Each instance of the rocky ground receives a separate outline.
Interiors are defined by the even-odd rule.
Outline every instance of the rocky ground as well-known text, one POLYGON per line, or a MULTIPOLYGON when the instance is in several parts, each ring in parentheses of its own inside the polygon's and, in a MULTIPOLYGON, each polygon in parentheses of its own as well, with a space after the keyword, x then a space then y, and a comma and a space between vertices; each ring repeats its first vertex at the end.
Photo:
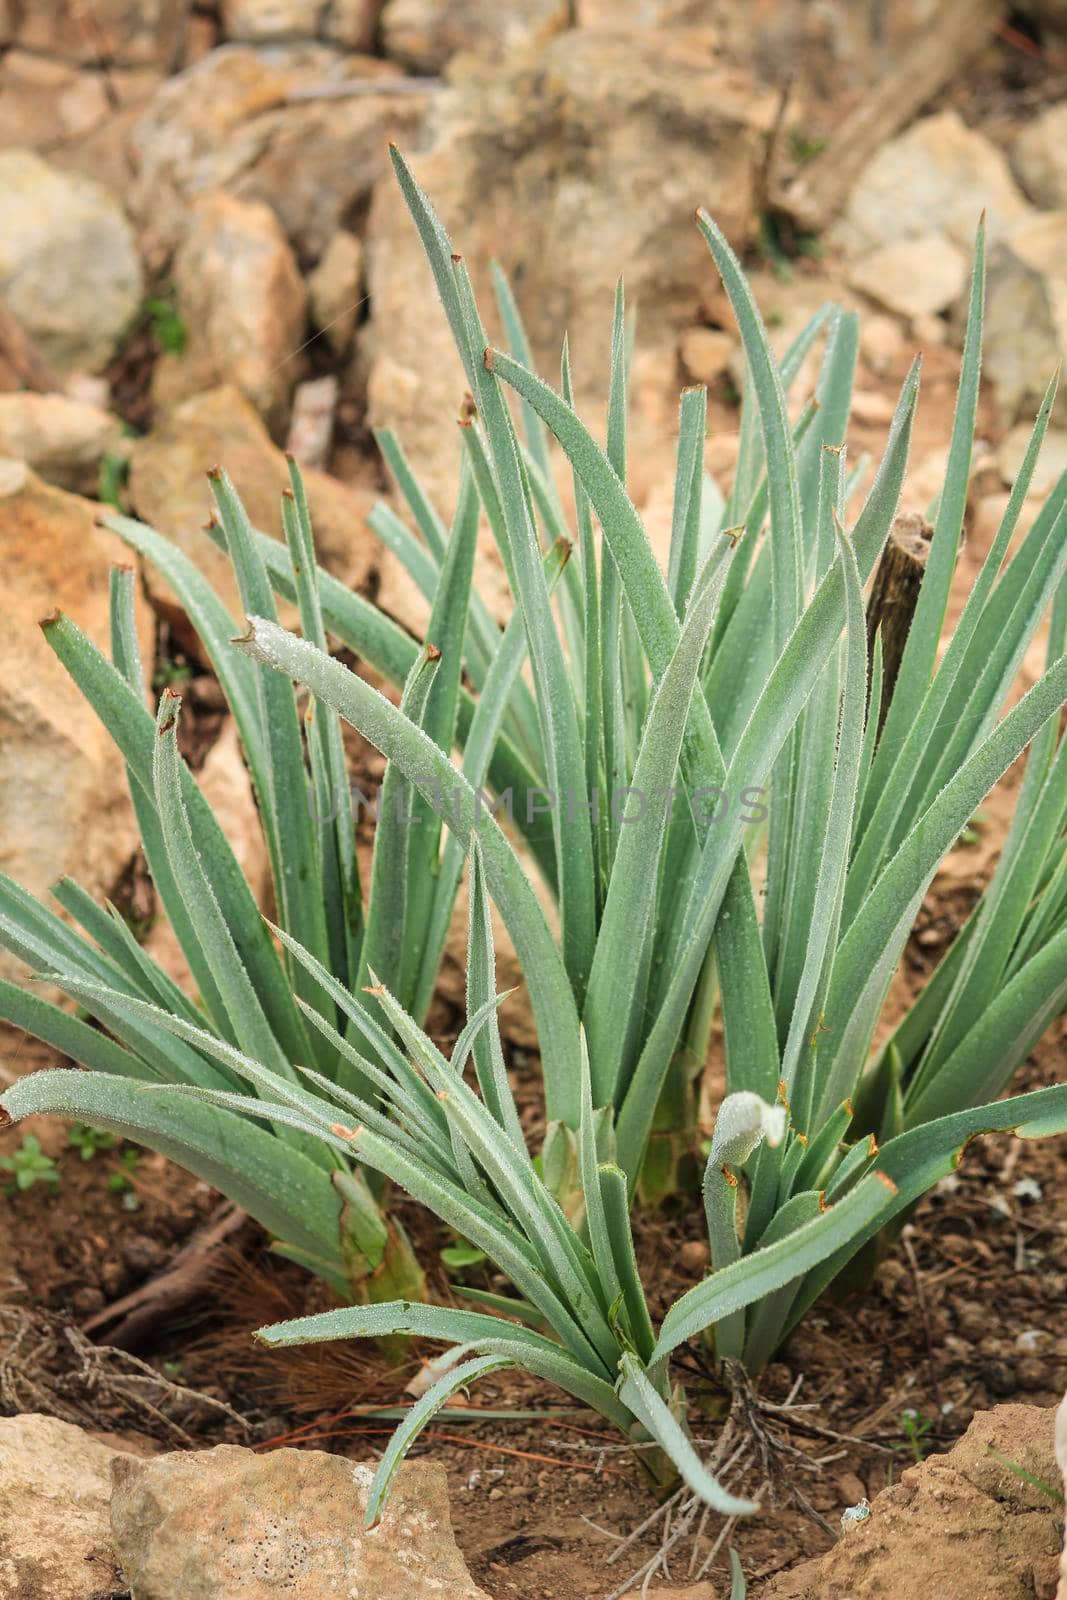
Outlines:
MULTIPOLYGON (((961 580, 985 554, 1049 373, 1067 353, 1067 20, 1060 0, 1008 7, 915 0, 519 0, 508 6, 477 0, 0 0, 0 575, 8 614, 0 634, 0 866, 37 894, 66 872, 150 925, 153 912, 119 762, 34 624, 58 604, 100 643, 107 633, 107 567, 129 554, 97 521, 102 502, 119 505, 174 538, 237 605, 226 567, 205 534, 208 466, 226 465, 259 526, 276 532, 286 447, 303 463, 323 563, 417 633, 426 619, 421 596, 365 524, 372 504, 390 493, 372 431, 392 427, 446 514, 456 482, 461 376, 420 250, 388 169, 388 140, 399 142, 440 209, 487 305, 492 258, 508 270, 542 369, 551 375, 568 331, 580 405, 599 427, 616 276, 637 313, 629 487, 656 541, 669 532, 678 389, 686 382, 710 386, 709 470, 727 486, 737 452, 738 336, 691 212, 706 205, 745 258, 774 341, 782 345, 827 297, 864 312, 852 452, 878 451, 913 350, 925 350, 924 397, 904 504, 924 510, 941 484, 975 228, 986 212, 989 279, 984 399, 961 580)), ((857 1437, 811 1495, 824 1518, 895 1476, 910 1411, 933 1421, 932 1444, 947 1447, 981 1406, 1022 1395, 1047 1407, 1067 1380, 1063 1331, 1045 1326, 1047 1300, 1067 1306, 1067 1191, 1060 1152, 1023 1156, 1001 1140, 960 1200, 961 1229, 943 1229, 936 1195, 917 1217, 912 1266, 896 1259, 857 1313, 831 1308, 811 1321, 779 1377, 805 1373, 824 1422, 857 1437), (1046 1195, 1040 1224, 1011 1185, 1026 1176, 1046 1195), (861 1334, 852 1389, 841 1379, 839 1350, 861 1334)), ((63 1194, 6 1201, 13 1237, 0 1311, 2 1409, 36 1411, 170 1445, 176 1440, 112 1397, 94 1411, 78 1369, 28 1387, 15 1351, 51 1347, 29 1312, 93 1317, 160 1268, 212 1211, 213 1197, 154 1157, 123 1177, 120 1152, 79 1167, 54 1126, 37 1132, 65 1169, 63 1194)), ((460 1542, 485 1593, 587 1600, 620 1582, 582 1514, 622 1532, 640 1520, 644 1500, 621 1466, 546 1447, 545 1429, 502 1424, 481 1451, 461 1435, 432 1444, 449 1472, 460 1542)), ((191 1323, 213 1353, 186 1356, 187 1379, 253 1416, 257 1446, 305 1426, 365 1455, 373 1436, 320 1421, 398 1389, 379 1369, 302 1367, 264 1387, 235 1350, 269 1294, 286 1310, 305 1290, 256 1261, 251 1289, 235 1268, 220 1293, 224 1317, 191 1323)), ((187 680, 196 738, 188 752, 256 890, 269 893, 248 782, 213 680, 166 582, 145 571, 136 616, 145 659, 187 680)), ((995 796, 977 845, 950 857, 916 929, 901 993, 930 968, 996 856, 1007 810, 995 796)), ((738 1548, 757 1583, 826 1546, 827 1536, 795 1510, 738 1548)), ((906 1582, 845 1569, 871 1536, 857 1528, 832 1565, 768 1596, 907 1595, 906 1582)), ((1006 1559, 1004 1596, 1047 1594, 1049 1512, 1017 1492, 1030 1568, 1006 1559)), ((1028 513, 1067 460, 1067 395, 1062 391, 1028 513)), ((1062 1074, 1067 1036, 1061 1023, 1028 1068, 1037 1083, 1062 1074)), ((644 1243, 650 1261, 698 1243, 681 1218, 644 1243)), ((1048 1456, 1046 1410, 1004 1446, 1048 1456)), ((998 1507, 1006 1494, 967 1470, 931 1481, 934 1498, 963 1478, 998 1507)), ((507 603, 497 555, 486 538, 479 585, 507 603)), ((189 1328, 156 1336, 154 1367, 180 1360, 189 1328)), ((40 1063, 33 1045, 14 1039, 0 1064, 6 1076, 40 1063)), ((461 989, 456 968, 446 970, 437 1022, 447 1030, 461 989)), ((890 1510, 911 1539, 916 1494, 900 1483, 890 1510)), ((518 1073, 534 1040, 520 1010, 511 1035, 518 1073)), ((194 1418, 187 1435, 201 1443, 244 1437, 194 1418)), ((0 1597, 22 1557, 0 1542, 0 1597)), ((84 1469, 107 1477, 114 1439, 84 1469)), ((555 1404, 503 1388, 498 1403, 555 1404)), ((163 927, 146 936, 173 966, 163 927)), ((101 1576, 70 1594, 111 1593, 101 1576)), ((17 1447, 0 1438, 0 1475, 17 1447)))

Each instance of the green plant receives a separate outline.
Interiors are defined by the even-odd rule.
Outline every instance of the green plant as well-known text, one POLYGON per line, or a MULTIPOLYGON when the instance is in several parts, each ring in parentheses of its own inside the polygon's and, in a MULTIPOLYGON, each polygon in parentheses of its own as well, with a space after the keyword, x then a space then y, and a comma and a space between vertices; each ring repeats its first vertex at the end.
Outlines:
POLYGON ((175 302, 171 291, 147 298, 144 304, 144 313, 153 336, 162 351, 177 355, 183 354, 186 347, 188 336, 187 326, 175 302))
POLYGON ((1041 1476, 1034 1473, 998 1450, 991 1445, 987 1445, 987 1454, 1004 1466, 1018 1479, 1037 1491, 1055 1505, 1062 1506, 1065 1502, 1065 1494, 1063 1488, 1049 1482, 1041 1476))
MULTIPOLYGON (((118 517, 114 525, 135 549, 158 564, 180 598, 225 689, 252 777, 284 927, 325 963, 322 982, 278 952, 221 828, 177 752, 179 669, 165 673, 157 720, 147 712, 132 609, 132 572, 112 573, 112 661, 108 661, 66 616, 45 622, 45 636, 111 733, 124 760, 149 871, 192 973, 196 993, 185 993, 139 943, 115 907, 101 908, 74 882, 64 879, 52 891, 84 936, 0 874, 0 941, 83 1004, 74 1017, 14 984, 0 982, 0 1012, 92 1070, 44 1072, 10 1092, 10 1113, 23 1116, 30 1103, 163 1150, 238 1201, 274 1235, 280 1248, 329 1280, 344 1297, 421 1292, 422 1276, 400 1223, 382 1213, 360 1170, 286 1125, 189 1104, 178 1107, 141 1094, 147 1082, 235 1091, 243 1081, 235 1065, 243 1051, 295 1083, 307 1065, 342 1085, 365 1082, 360 1052, 347 1037, 331 988, 358 989, 372 957, 413 1006, 425 918, 421 836, 410 847, 402 817, 411 790, 397 772, 388 775, 372 865, 372 894, 364 908, 356 859, 352 803, 337 717, 322 704, 302 714, 292 687, 243 658, 229 645, 237 625, 183 552, 140 524, 118 517)), ((440 650, 413 646, 403 707, 450 747, 459 689, 459 655, 452 647, 466 612, 477 520, 469 493, 456 520, 431 625, 449 645, 450 662, 439 671, 440 650)), ((307 636, 324 644, 306 499, 296 466, 283 510, 286 558, 307 636)), ((270 587, 250 528, 228 480, 212 474, 220 525, 248 610, 272 606, 270 587)), ((130 1201, 128 1174, 118 1172, 112 1185, 130 1201)), ((426 1005, 433 980, 422 978, 426 1005)))
POLYGON ((91 1161, 100 1150, 108 1150, 114 1147, 116 1141, 114 1135, 83 1123, 76 1123, 68 1130, 67 1139, 68 1145, 80 1152, 83 1161, 91 1161))
MULTIPOLYGON (((850 535, 843 534, 849 482, 842 450, 858 339, 854 317, 831 314, 815 409, 789 426, 780 378, 742 272, 709 218, 698 219, 738 314, 756 409, 746 417, 733 504, 706 510, 700 466, 701 398, 683 397, 676 514, 668 576, 661 575, 624 486, 620 386, 615 383, 604 452, 570 408, 565 360, 562 398, 535 376, 527 361, 489 347, 464 272, 424 197, 397 162, 466 369, 500 506, 494 525, 526 619, 548 783, 558 789, 622 772, 636 789, 669 784, 679 770, 689 809, 678 819, 649 818, 614 834, 609 820, 554 828, 562 939, 557 950, 507 840, 454 768, 427 757, 406 719, 340 666, 271 623, 252 618, 244 648, 310 686, 411 776, 465 844, 477 838, 488 888, 513 933, 539 1024, 549 1109, 582 1140, 613 1149, 632 1193, 680 1043, 705 1036, 712 973, 718 978, 729 1087, 703 1185, 715 1270, 666 1321, 643 1369, 666 1385, 660 1362, 673 1329, 714 1327, 715 1349, 759 1369, 806 1308, 859 1251, 955 1164, 969 1137, 1006 1126, 1032 1137, 1067 1127, 1067 1092, 1061 1087, 997 1104, 1015 1068, 1067 999, 1067 753, 1057 718, 1067 692, 1064 478, 1002 571, 1049 418, 1052 384, 1003 521, 944 656, 937 655, 963 519, 978 387, 984 249, 979 236, 957 416, 927 571, 906 652, 883 719, 880 649, 869 673, 861 585, 875 566, 897 506, 919 376, 908 375, 884 459, 850 535), (1010 837, 992 883, 934 978, 888 1044, 870 1057, 881 1004, 931 876, 986 793, 1029 743, 1032 747, 1010 837), (558 635, 535 567, 537 512, 557 531, 535 460, 545 424, 575 469, 579 530, 575 585, 562 591, 558 635), (771 788, 763 916, 757 915, 742 818, 700 819, 690 801, 702 787, 733 794, 771 788), (727 1313, 716 1293, 776 1248, 796 1249, 790 1281, 727 1313), (998 722, 1023 653, 1052 603, 1047 672, 998 722), (830 1216, 848 1237, 810 1269, 799 1267, 801 1242, 830 1216), (593 1135, 574 1112, 585 1029, 593 1135), (522 448, 502 396, 505 383, 518 394, 529 435, 522 448), (838 1214, 862 1192, 872 1211, 863 1222, 838 1214), (589 510, 604 532, 598 585, 589 510)), ((332 1328, 358 1330, 359 1314, 341 1313, 332 1328)), ((624 359, 617 314, 614 373, 624 359)), ((587 1204, 594 1175, 578 1163, 587 1204)), ((601 1307, 615 1302, 594 1271, 601 1307)), ((412 1173, 413 1193, 436 1204, 412 1173)))
MULTIPOLYGON (((391 782, 451 832, 395 840, 387 882, 414 895, 413 946, 384 929, 380 948, 341 980, 290 919, 277 933, 313 1025, 354 1070, 343 1079, 289 1064, 251 1037, 225 1045, 147 1001, 117 993, 91 975, 63 975, 64 987, 97 1015, 175 1032, 231 1071, 231 1083, 148 1084, 128 1097, 142 1124, 186 1128, 208 1114, 275 1128, 339 1163, 350 1157, 411 1193, 512 1280, 515 1296, 466 1291, 485 1312, 426 1306, 407 1296, 263 1330, 267 1343, 413 1333, 454 1344, 453 1365, 405 1419, 383 1460, 368 1512, 373 1519, 395 1466, 421 1426, 456 1389, 498 1366, 521 1365, 555 1382, 643 1443, 641 1459, 660 1481, 675 1471, 719 1509, 753 1510, 710 1478, 691 1445, 671 1355, 710 1329, 718 1352, 760 1366, 823 1287, 953 1166, 970 1137, 1008 1127, 1027 1137, 1067 1128, 1067 1089, 994 1100, 1066 996, 1065 756, 1056 721, 1066 695, 1063 482, 1000 575, 1047 420, 1051 393, 997 540, 941 663, 936 655, 961 527, 977 394, 982 240, 954 439, 919 609, 883 724, 880 652, 869 675, 862 591, 889 533, 903 478, 919 373, 908 375, 883 460, 849 534, 844 443, 857 341, 855 318, 824 311, 777 366, 739 266, 709 218, 698 219, 736 309, 749 366, 738 475, 725 503, 703 476, 704 394, 683 395, 671 559, 663 575, 625 488, 625 315, 617 297, 606 452, 573 413, 565 352, 560 396, 535 376, 506 286, 497 288, 513 356, 488 346, 466 272, 399 157, 398 167, 470 384, 460 506, 484 506, 518 602, 506 630, 489 630, 474 597, 442 658, 456 680, 455 741, 427 730, 423 653, 362 600, 266 538, 244 542, 282 595, 319 595, 323 622, 298 639, 255 603, 240 648, 285 690, 298 680, 388 756, 391 782), (627 1208, 662 1125, 696 1143, 688 1085, 703 1062, 716 1004, 724 1022, 728 1093, 717 1118, 703 1189, 714 1268, 653 1327, 635 1263, 627 1208), (879 1012, 914 916, 938 864, 990 787, 1032 741, 1013 833, 988 893, 893 1041, 870 1057, 879 1012), (550 1134, 539 1167, 527 1150, 503 1068, 488 899, 497 902, 521 962, 539 1033, 550 1134), (471 864, 467 1026, 447 1061, 418 1025, 440 921, 467 855, 471 864), (483 782, 496 798, 554 790, 554 809, 518 808, 515 829, 558 904, 558 938, 511 839, 482 798, 483 782), (1020 658, 1055 593, 1047 674, 998 722, 1020 658), (566 525, 549 473, 546 426, 574 469, 577 533, 573 559, 563 565, 566 525), (827 340, 816 398, 791 425, 783 387, 821 332, 827 340), (325 628, 405 690, 400 708, 324 652, 325 628), (768 793, 764 910, 756 911, 757 808, 768 793), (617 789, 680 796, 682 805, 616 811, 617 789), (978 1015, 968 993, 994 970, 1004 987, 978 1015), (505 397, 518 395, 527 440, 521 443, 505 397)), ((459 556, 393 440, 381 441, 423 536, 377 516, 435 603, 459 556)), ((157 765, 175 764, 173 709, 164 698, 158 717, 157 765)), ((11 1114, 40 1108, 39 1074, 4 1095, 11 1114)), ((214 970, 233 981, 242 969, 228 948, 214 970)), ((112 518, 143 549, 157 536, 112 518)))
POLYGON ((920 1464, 925 1459, 927 1451, 926 1439, 933 1427, 935 1421, 922 1413, 909 1408, 900 1413, 899 1421, 905 1441, 899 1448, 908 1452, 916 1464, 920 1464))
POLYGON ((0 1157, 0 1169, 12 1175, 4 1191, 9 1197, 19 1191, 25 1191, 41 1183, 53 1193, 60 1185, 60 1173, 54 1160, 42 1151, 39 1140, 33 1135, 26 1135, 21 1144, 11 1155, 0 1157))

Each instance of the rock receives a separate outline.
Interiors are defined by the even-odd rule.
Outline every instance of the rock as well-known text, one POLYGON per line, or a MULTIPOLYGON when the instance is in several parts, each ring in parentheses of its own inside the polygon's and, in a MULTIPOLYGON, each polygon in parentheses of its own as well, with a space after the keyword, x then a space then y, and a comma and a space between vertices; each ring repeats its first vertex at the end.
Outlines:
POLYGON ((162 73, 154 67, 84 67, 11 48, 0 58, 0 149, 12 145, 35 148, 57 168, 81 173, 103 183, 115 193, 122 193, 129 181, 130 171, 125 142, 131 124, 139 116, 162 79, 162 73))
POLYGON ((682 1244, 678 1251, 678 1262, 684 1271, 695 1274, 704 1274, 710 1262, 710 1250, 706 1241, 698 1240, 690 1240, 682 1244))
POLYGON ((119 1575, 110 1550, 109 1504, 112 1460, 125 1459, 117 1450, 95 1440, 79 1428, 53 1417, 29 1413, 0 1419, 0 1592, 12 1600, 79 1600, 120 1591, 119 1575))
POLYGON ((567 0, 523 0, 503 7, 492 0, 451 0, 444 6, 437 0, 387 0, 380 21, 385 53, 414 73, 430 74, 440 72, 451 57, 462 49, 500 60, 529 43, 567 26, 567 0))
MULTIPOLYGON (((997 403, 1005 422, 1034 417, 1054 366, 1067 355, 1067 210, 1039 215, 1018 225, 995 245, 989 256, 984 345, 984 370, 995 386, 997 403)), ((1056 421, 1067 422, 1067 393, 1059 392, 1053 416, 1056 421)))
POLYGON ((260 43, 278 40, 318 38, 354 49, 368 49, 373 41, 375 7, 367 0, 308 0, 222 0, 222 20, 225 33, 229 39, 260 43))
POLYGON ((712 384, 727 371, 736 348, 735 340, 726 332, 704 327, 693 327, 683 334, 680 343, 680 353, 683 365, 690 379, 697 384, 712 384))
MULTIPOLYGON (((569 32, 493 71, 471 69, 435 102, 428 149, 411 163, 472 273, 491 330, 498 327, 488 286, 488 259, 499 256, 511 279, 539 363, 548 374, 558 370, 561 333, 569 331, 580 407, 595 396, 600 418, 609 357, 611 306, 616 276, 623 272, 631 302, 638 305, 637 345, 667 349, 692 321, 702 285, 714 274, 706 247, 693 222, 693 206, 702 202, 736 239, 748 225, 752 175, 772 108, 771 99, 707 57, 705 36, 697 29, 648 33, 569 32)), ((370 316, 360 345, 367 362, 370 423, 395 428, 430 488, 448 505, 455 480, 455 451, 448 424, 466 387, 415 230, 393 180, 377 187, 366 237, 370 316)))
POLYGON ((898 319, 879 313, 874 313, 861 319, 860 334, 860 355, 874 373, 884 375, 894 372, 907 357, 908 349, 898 319))
POLYGON ((358 236, 340 229, 330 240, 319 262, 307 279, 310 316, 313 327, 325 337, 330 347, 337 356, 344 356, 350 348, 360 307, 363 278, 363 246, 358 236))
MULTIPOLYGON (((118 538, 95 525, 103 508, 43 483, 22 462, 2 461, 0 467, 0 590, 4 594, 5 626, 0 632, 0 867, 33 894, 41 896, 61 875, 71 874, 94 896, 109 893, 135 850, 138 836, 127 794, 124 770, 111 739, 43 637, 38 622, 57 607, 70 615, 93 642, 109 654, 109 565, 130 560, 118 538)), ((149 609, 138 594, 134 603, 143 659, 153 662, 154 630, 149 609)), ((26 969, 14 956, 0 956, 0 973, 25 979, 26 969)))
POLYGON ((1061 102, 1044 108, 1033 121, 1026 124, 1012 142, 1010 155, 1013 168, 1024 191, 1035 204, 1048 210, 1067 209, 1067 103, 1061 102))
POLYGON ((180 60, 190 5, 188 0, 94 0, 90 11, 72 14, 70 0, 33 0, 33 4, 15 4, 10 35, 2 41, 45 56, 92 65, 105 61, 116 66, 155 66, 168 71, 180 60))
POLYGON ((852 266, 849 277, 850 284, 890 310, 908 317, 935 315, 954 305, 964 291, 968 280, 968 261, 962 250, 938 233, 892 242, 864 257, 852 266))
POLYGON ((40 394, 24 391, 0 395, 0 455, 26 461, 43 479, 62 488, 92 493, 98 487, 100 463, 105 454, 122 449, 122 426, 119 420, 100 408, 60 394, 40 394))
MULTIPOLYGON (((1036 464, 1028 493, 1032 497, 1043 498, 1067 467, 1067 430, 1050 428, 1047 432, 1036 464)), ((1009 484, 1014 484, 1031 438, 1033 424, 1024 422, 1012 428, 1000 442, 996 455, 997 465, 1003 480, 1009 484)))
POLYGON ((61 172, 28 149, 0 150, 0 191, 4 196, 4 227, 0 243, 0 296, 39 346, 42 355, 60 372, 82 367, 94 372, 106 365, 142 300, 141 268, 133 236, 118 201, 101 185, 88 177, 61 172))
MULTIPOLYGON (((181 404, 150 434, 132 445, 129 498, 135 514, 176 542, 199 567, 239 621, 243 613, 230 563, 203 530, 213 505, 205 475, 215 462, 224 465, 233 479, 256 528, 281 538, 280 497, 290 478, 283 453, 273 445, 260 419, 236 389, 227 386, 199 395, 181 404)), ((365 526, 365 518, 376 496, 311 469, 304 474, 320 561, 352 588, 365 589, 375 566, 377 541, 365 526)), ((155 604, 176 621, 182 620, 173 592, 151 567, 146 566, 147 587, 155 604)))
POLYGON ((293 456, 302 467, 324 468, 328 461, 338 395, 338 381, 335 375, 327 374, 319 378, 299 385, 294 394, 291 423, 286 443, 287 453, 293 456))
MULTIPOLYGON (((164 84, 130 136, 138 171, 127 198, 151 261, 162 263, 183 237, 188 206, 197 196, 221 189, 239 198, 269 203, 303 261, 318 261, 334 234, 366 206, 373 185, 388 167, 387 142, 413 128, 422 108, 420 95, 376 95, 286 104, 286 96, 297 87, 339 75, 336 53, 318 44, 272 50, 269 57, 243 45, 219 48, 164 84)), ((355 76, 396 75, 386 63, 352 56, 343 67, 355 76)))
POLYGON ((1041 1491, 991 1454, 991 1449, 1044 1482, 1055 1482, 1052 1410, 1020 1405, 1004 1405, 975 1417, 963 1438, 947 1455, 934 1457, 904 1471, 898 1484, 875 1497, 868 1520, 854 1525, 829 1553, 775 1578, 762 1592, 762 1600, 891 1600, 916 1594, 915 1575, 922 1572, 922 1593, 939 1595, 939 1600, 1033 1600, 1034 1595, 1053 1595, 1059 1546, 1055 1508, 1041 1491))
POLYGON ((242 201, 220 192, 195 202, 185 238, 175 258, 173 276, 178 309, 186 329, 186 346, 181 353, 165 353, 159 360, 152 384, 155 403, 165 409, 187 397, 226 382, 237 386, 275 432, 284 426, 290 394, 300 374, 300 353, 305 331, 305 293, 295 257, 273 212, 263 203, 242 201))
POLYGON ((1010 171, 1006 157, 980 133, 967 127, 954 109, 921 120, 880 149, 853 190, 836 235, 848 256, 854 260, 901 241, 942 235, 964 251, 969 261, 981 212, 986 208, 989 239, 999 238, 1010 225, 1030 210, 1010 171))
POLYGON ((241 1447, 222 1445, 212 1450, 166 1454, 149 1461, 121 1460, 114 1469, 111 1517, 115 1547, 134 1600, 215 1600, 238 1592, 243 1600, 272 1600, 281 1591, 292 1600, 487 1600, 471 1579, 452 1534, 444 1468, 434 1462, 409 1462, 399 1469, 380 1524, 368 1532, 363 1525, 371 1468, 325 1452, 283 1449, 261 1455, 241 1447))

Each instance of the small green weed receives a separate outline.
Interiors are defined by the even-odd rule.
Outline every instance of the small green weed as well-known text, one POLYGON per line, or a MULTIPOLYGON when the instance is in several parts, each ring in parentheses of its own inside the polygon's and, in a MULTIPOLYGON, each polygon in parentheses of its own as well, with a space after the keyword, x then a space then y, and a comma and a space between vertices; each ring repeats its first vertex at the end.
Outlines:
POLYGON ((83 1161, 91 1161, 99 1151, 112 1149, 116 1142, 115 1136, 109 1132, 91 1127, 83 1123, 76 1123, 68 1130, 67 1141, 68 1145, 78 1150, 83 1161))
POLYGON ((50 1192, 55 1192, 60 1182, 60 1173, 54 1160, 43 1152, 35 1135, 27 1135, 18 1149, 12 1155, 0 1157, 0 1170, 12 1175, 4 1191, 9 1197, 20 1191, 28 1190, 38 1184, 43 1184, 50 1192))

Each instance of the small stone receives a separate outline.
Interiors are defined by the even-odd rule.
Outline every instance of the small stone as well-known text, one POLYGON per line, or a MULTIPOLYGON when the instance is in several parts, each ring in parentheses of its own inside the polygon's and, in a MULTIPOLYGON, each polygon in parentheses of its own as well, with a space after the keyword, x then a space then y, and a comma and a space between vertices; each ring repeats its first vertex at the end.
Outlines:
POLYGON ((60 171, 30 150, 14 148, 0 151, 0 190, 4 197, 4 225, 0 240, 0 296, 40 349, 42 356, 61 373, 81 367, 95 373, 107 363, 142 301, 142 273, 133 235, 117 199, 102 185, 78 174, 60 171))
MULTIPOLYGON (((1053 368, 1067 357, 1067 210, 1044 214, 1016 226, 990 250, 984 340, 984 370, 994 383, 997 402, 1005 422, 1035 417, 1053 368)), ((1067 396, 1060 388, 1053 414, 1055 422, 1067 425, 1067 396)))
POLYGON ((298 385, 293 397, 292 413, 286 449, 301 465, 322 468, 326 466, 332 437, 338 390, 338 380, 333 374, 327 375, 298 385))
POLYGON ((93 493, 98 488, 100 463, 105 455, 121 449, 122 426, 117 418, 98 408, 58 393, 41 394, 24 391, 0 395, 0 453, 26 461, 44 480, 63 488, 93 493))
POLYGON ((866 1487, 862 1481, 855 1473, 845 1472, 838 1476, 835 1481, 835 1488, 843 1506, 855 1505, 866 1497, 866 1487))
POLYGON ((359 238, 343 229, 332 236, 319 263, 309 276, 307 285, 312 326, 323 335, 336 355, 342 358, 350 348, 360 307, 363 273, 363 248, 359 238))
POLYGON ((689 377, 697 384, 712 384, 727 371, 736 347, 734 339, 727 332, 703 327, 693 327, 683 334, 680 343, 681 360, 689 377))
POLYGON ((1067 209, 1067 103, 1061 102, 1045 107, 1034 120, 1026 125, 1012 142, 1010 154, 1013 167, 1021 185, 1034 203, 1047 210, 1067 209))
POLYGON ((117 1570, 110 1551, 109 1504, 111 1463, 122 1458, 117 1451, 90 1438, 82 1429, 55 1418, 32 1413, 0 1419, 0 1594, 42 1600, 86 1600, 87 1596, 122 1592, 117 1570))
POLYGON ((181 352, 164 353, 157 367, 152 392, 163 408, 224 381, 235 384, 274 430, 281 426, 298 373, 305 326, 305 294, 295 257, 273 212, 264 204, 239 200, 221 193, 201 199, 194 208, 186 237, 175 258, 173 278, 187 342, 181 352))
POLYGON ((915 237, 898 239, 861 258, 850 268, 849 283, 890 310, 909 317, 929 316, 943 311, 955 304, 965 289, 968 272, 967 258, 959 248, 938 232, 915 237))
MULTIPOLYGON (((1060 427, 1049 427, 1035 465, 1027 494, 1043 499, 1067 466, 1067 430, 1060 427)), ((1015 483, 1034 429, 1032 422, 1018 422, 1002 437, 997 449, 997 467, 1005 483, 1015 483)))
POLYGON ((862 319, 860 327, 860 351, 865 362, 876 374, 883 375, 893 370, 906 356, 906 344, 899 322, 890 316, 876 312, 862 319))
POLYGON ((868 390, 854 390, 851 413, 855 421, 869 425, 885 426, 892 421, 896 403, 893 397, 868 390))
POLYGON ((677 1258, 680 1266, 685 1272, 695 1274, 704 1272, 709 1265, 710 1257, 709 1247, 706 1241, 692 1240, 682 1244, 678 1251, 677 1258))
POLYGON ((915 342, 920 349, 935 348, 946 343, 948 336, 948 328, 945 321, 939 315, 925 314, 914 317, 910 328, 915 342))
POLYGON ((319 14, 323 8, 320 0, 222 0, 221 15, 225 36, 230 40, 258 43, 274 40, 315 38, 318 32, 319 14))
POLYGON ((115 1549, 136 1600, 212 1600, 239 1592, 242 1600, 273 1600, 282 1589, 290 1600, 487 1600, 471 1579, 452 1534, 445 1471, 436 1462, 407 1462, 398 1472, 379 1524, 369 1531, 363 1526, 372 1468, 326 1452, 282 1449, 261 1455, 245 1448, 223 1445, 209 1451, 164 1454, 147 1461, 121 1459, 114 1469, 111 1519, 115 1549))

